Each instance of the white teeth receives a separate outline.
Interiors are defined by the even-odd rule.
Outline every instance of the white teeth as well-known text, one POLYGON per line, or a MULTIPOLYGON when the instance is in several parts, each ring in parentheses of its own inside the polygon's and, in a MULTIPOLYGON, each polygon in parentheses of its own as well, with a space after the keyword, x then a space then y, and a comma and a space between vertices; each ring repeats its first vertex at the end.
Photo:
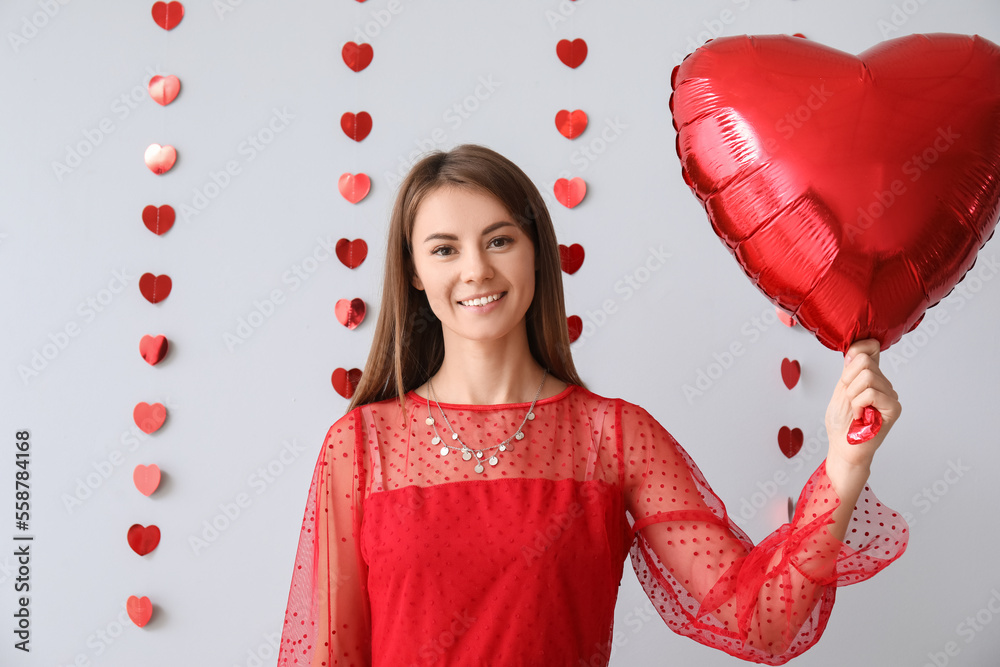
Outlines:
POLYGON ((497 294, 489 297, 483 298, 479 298, 468 301, 461 301, 462 304, 468 306, 482 306, 497 300, 503 295, 501 294, 497 294))

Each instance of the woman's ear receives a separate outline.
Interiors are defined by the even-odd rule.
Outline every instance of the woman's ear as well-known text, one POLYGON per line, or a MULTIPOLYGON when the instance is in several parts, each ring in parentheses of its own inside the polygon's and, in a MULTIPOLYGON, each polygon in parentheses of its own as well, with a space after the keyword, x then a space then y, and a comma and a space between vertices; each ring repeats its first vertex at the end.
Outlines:
POLYGON ((418 276, 415 273, 411 278, 411 284, 417 289, 423 291, 424 289, 420 280, 418 276))

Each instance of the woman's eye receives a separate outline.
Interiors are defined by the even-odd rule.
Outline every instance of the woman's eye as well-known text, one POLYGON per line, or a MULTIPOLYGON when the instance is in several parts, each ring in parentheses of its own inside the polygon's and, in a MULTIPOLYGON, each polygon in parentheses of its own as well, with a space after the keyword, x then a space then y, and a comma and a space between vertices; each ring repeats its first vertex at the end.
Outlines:
POLYGON ((448 246, 439 246, 431 251, 431 254, 436 255, 444 256, 450 254, 451 248, 448 246))
POLYGON ((497 237, 492 240, 490 244, 495 244, 500 241, 500 245, 496 247, 505 247, 514 241, 512 238, 506 237, 497 237))

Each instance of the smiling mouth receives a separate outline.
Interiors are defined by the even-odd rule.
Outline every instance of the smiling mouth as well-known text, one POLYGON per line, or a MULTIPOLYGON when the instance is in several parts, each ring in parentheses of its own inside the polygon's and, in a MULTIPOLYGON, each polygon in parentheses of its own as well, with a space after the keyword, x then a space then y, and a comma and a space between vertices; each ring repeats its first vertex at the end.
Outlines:
POLYGON ((467 301, 459 301, 460 304, 466 306, 483 306, 503 298, 506 294, 506 292, 501 292, 494 295, 482 298, 479 298, 467 301))

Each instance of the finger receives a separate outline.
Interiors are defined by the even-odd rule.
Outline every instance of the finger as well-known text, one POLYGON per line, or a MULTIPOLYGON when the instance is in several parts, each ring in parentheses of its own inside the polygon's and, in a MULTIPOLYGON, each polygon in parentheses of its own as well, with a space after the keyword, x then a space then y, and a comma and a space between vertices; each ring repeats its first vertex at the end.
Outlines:
POLYGON ((841 381, 846 387, 850 385, 858 375, 865 371, 870 371, 878 376, 885 377, 875 360, 869 355, 865 353, 859 353, 859 355, 847 366, 842 370, 841 381))
POLYGON ((845 391, 846 396, 853 402, 854 399, 868 389, 872 389, 891 397, 895 394, 891 384, 886 378, 870 369, 863 369, 852 381, 845 391))
POLYGON ((897 418, 900 411, 898 402, 887 395, 872 388, 867 388, 852 400, 852 407, 854 418, 857 419, 861 417, 866 406, 871 406, 878 410, 882 415, 884 420, 893 421, 897 418))
POLYGON ((848 365, 859 353, 864 353, 870 355, 877 363, 879 356, 880 348, 880 344, 878 340, 873 338, 870 338, 856 341, 849 347, 845 355, 845 359, 848 365))

